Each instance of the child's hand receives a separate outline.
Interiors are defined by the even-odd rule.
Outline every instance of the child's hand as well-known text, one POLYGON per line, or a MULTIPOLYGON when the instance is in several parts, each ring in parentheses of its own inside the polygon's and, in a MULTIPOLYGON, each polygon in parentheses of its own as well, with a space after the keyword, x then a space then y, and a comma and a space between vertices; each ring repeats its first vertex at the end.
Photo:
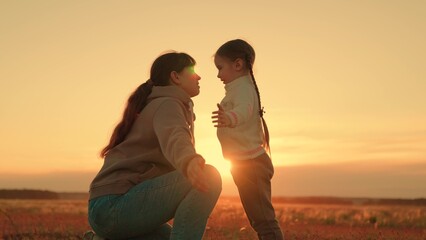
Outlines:
POLYGON ((196 158, 191 160, 188 165, 187 170, 187 176, 193 187, 202 192, 206 192, 208 191, 208 187, 206 177, 204 171, 205 161, 202 157, 198 157, 196 158))
POLYGON ((231 122, 229 118, 225 113, 225 112, 220 104, 217 104, 218 110, 213 112, 212 113, 212 119, 214 119, 212 122, 217 124, 213 126, 215 127, 229 127, 231 124, 231 122))

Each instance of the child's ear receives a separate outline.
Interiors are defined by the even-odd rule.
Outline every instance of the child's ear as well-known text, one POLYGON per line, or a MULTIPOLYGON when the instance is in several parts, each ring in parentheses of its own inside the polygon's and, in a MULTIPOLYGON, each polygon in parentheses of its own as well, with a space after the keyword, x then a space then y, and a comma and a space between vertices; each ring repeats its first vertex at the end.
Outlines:
POLYGON ((176 85, 179 85, 180 84, 179 75, 176 71, 172 71, 170 74, 170 78, 172 83, 176 85))
POLYGON ((240 71, 242 68, 243 70, 244 63, 242 59, 241 58, 237 58, 234 63, 235 70, 240 71))

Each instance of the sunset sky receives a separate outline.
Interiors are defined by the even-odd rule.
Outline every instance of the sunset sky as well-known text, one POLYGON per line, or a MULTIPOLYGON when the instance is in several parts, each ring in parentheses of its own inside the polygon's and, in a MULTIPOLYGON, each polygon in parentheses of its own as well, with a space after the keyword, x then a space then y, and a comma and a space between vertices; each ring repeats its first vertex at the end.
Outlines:
POLYGON ((197 150, 211 163, 221 170, 224 181, 224 194, 235 193, 210 117, 213 110, 224 94, 223 84, 218 79, 212 56, 220 45, 231 39, 241 38, 249 42, 257 52, 254 71, 261 95, 271 136, 272 158, 276 168, 273 184, 273 195, 309 195, 417 198, 426 195, 426 0, 382 0, 360 1, 318 0, 296 1, 224 1, 117 1, 103 0, 81 1, 3 1, 0 6, 0 188, 38 188, 59 191, 87 191, 88 185, 102 164, 98 151, 106 144, 115 125, 119 120, 129 94, 148 78, 152 61, 163 52, 174 50, 189 53, 197 60, 196 72, 201 76, 201 94, 195 98, 197 150))

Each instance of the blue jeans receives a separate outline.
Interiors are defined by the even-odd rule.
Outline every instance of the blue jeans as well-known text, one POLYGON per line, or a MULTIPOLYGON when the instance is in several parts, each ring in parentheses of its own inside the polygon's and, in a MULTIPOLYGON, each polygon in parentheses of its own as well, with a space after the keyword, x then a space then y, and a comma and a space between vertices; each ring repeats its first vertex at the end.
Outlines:
POLYGON ((89 222, 96 234, 102 237, 110 239, 177 239, 192 240, 202 239, 204 233, 208 218, 216 203, 220 194, 222 187, 221 177, 218 171, 212 165, 206 165, 205 170, 208 178, 209 192, 201 192, 193 188, 189 181, 178 171, 174 171, 164 175, 143 182, 133 187, 126 193, 122 195, 109 195, 100 197, 90 200, 89 205, 89 222), (173 218, 173 227, 167 223, 173 218))

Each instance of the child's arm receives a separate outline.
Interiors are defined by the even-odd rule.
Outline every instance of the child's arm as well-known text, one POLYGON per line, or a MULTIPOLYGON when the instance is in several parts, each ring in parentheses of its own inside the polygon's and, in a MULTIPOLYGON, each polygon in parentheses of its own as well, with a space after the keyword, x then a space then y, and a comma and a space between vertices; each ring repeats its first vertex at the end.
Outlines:
POLYGON ((218 110, 214 112, 212 118, 215 119, 214 123, 216 123, 215 127, 235 127, 245 122, 253 116, 255 104, 257 100, 254 92, 247 85, 247 88, 243 87, 234 93, 235 95, 232 99, 232 104, 233 108, 225 110, 222 106, 218 104, 218 110))
POLYGON ((211 121, 216 124, 214 127, 227 127, 231 125, 231 121, 229 117, 225 112, 223 108, 220 104, 217 104, 218 110, 211 113, 213 114, 212 118, 215 120, 211 121))

